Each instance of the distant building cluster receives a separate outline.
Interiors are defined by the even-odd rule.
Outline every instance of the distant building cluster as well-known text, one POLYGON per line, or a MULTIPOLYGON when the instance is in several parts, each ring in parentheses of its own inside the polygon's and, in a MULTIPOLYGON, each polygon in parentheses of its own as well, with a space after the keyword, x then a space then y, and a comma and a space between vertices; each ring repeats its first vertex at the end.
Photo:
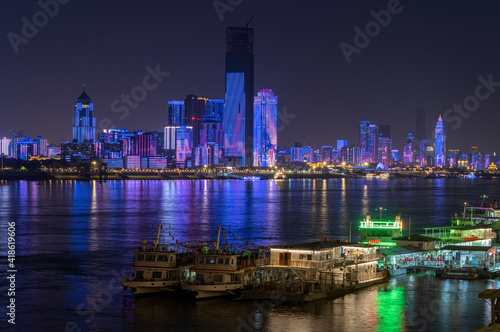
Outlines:
POLYGON ((12 130, 10 137, 0 138, 0 155, 15 159, 28 160, 35 158, 60 158, 69 161, 76 159, 86 160, 101 159, 108 168, 147 169, 209 167, 244 167, 248 168, 287 167, 302 167, 312 163, 320 163, 324 165, 376 167, 382 169, 405 166, 434 167, 449 167, 469 169, 485 169, 498 162, 496 155, 483 155, 476 146, 467 154, 456 149, 446 149, 445 123, 440 115, 437 121, 433 137, 428 137, 425 125, 425 110, 418 109, 416 115, 416 131, 408 133, 401 152, 393 147, 390 125, 377 125, 366 120, 359 121, 359 144, 349 145, 347 140, 338 138, 336 146, 331 145, 314 147, 297 143, 292 147, 278 147, 278 98, 271 88, 263 88, 254 94, 254 57, 253 53, 254 33, 252 28, 228 27, 226 33, 225 78, 225 99, 212 99, 191 94, 180 100, 168 100, 168 112, 163 130, 146 132, 139 130, 117 129, 105 129, 96 133, 96 120, 93 104, 85 89, 76 101, 72 126, 73 140, 56 145, 50 144, 40 136, 35 139, 25 136, 22 130, 12 130))

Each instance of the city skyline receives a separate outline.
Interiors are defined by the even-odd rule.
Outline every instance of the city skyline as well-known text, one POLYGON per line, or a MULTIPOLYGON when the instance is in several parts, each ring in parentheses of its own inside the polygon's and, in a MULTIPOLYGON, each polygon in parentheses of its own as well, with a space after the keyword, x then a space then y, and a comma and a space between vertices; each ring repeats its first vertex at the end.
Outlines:
MULTIPOLYGON (((90 1, 84 5, 76 2, 58 5, 58 11, 25 42, 17 44, 17 53, 11 39, 6 37, 1 51, 8 64, 2 86, 6 96, 2 103, 4 117, 0 125, 0 137, 9 136, 9 129, 23 129, 28 137, 42 136, 52 143, 71 141, 71 133, 66 126, 71 120, 76 91, 85 83, 95 105, 98 130, 111 127, 162 131, 166 121, 169 100, 178 100, 189 94, 224 99, 224 73, 225 31, 227 26, 242 26, 255 14, 248 26, 255 30, 255 91, 268 86, 281 97, 278 116, 279 146, 293 146, 295 141, 313 146, 334 145, 337 138, 356 142, 358 122, 365 119, 375 123, 391 125, 393 146, 401 151, 407 132, 415 132, 415 112, 420 107, 426 110, 427 139, 431 141, 435 119, 442 113, 447 129, 447 147, 468 152, 473 144, 486 154, 496 152, 496 143, 491 138, 498 115, 494 113, 500 101, 495 91, 500 80, 497 61, 498 51, 491 42, 499 23, 493 18, 500 10, 499 5, 446 1, 435 5, 400 1, 386 26, 380 22, 378 33, 370 32, 369 43, 363 47, 355 44, 356 31, 364 31, 367 23, 376 21, 377 14, 388 10, 390 1, 379 1, 366 4, 289 4, 285 6, 260 2, 242 3, 223 13, 223 21, 211 2, 191 6, 173 3, 159 4, 149 2, 135 6, 127 3, 117 12, 115 2, 102 4, 90 1), (171 53, 172 46, 187 38, 201 49, 209 49, 208 54, 181 49, 171 53), (97 7, 99 12, 87 26, 79 27, 73 18, 93 12, 97 7), (117 21, 133 11, 137 13, 127 26, 128 40, 117 21), (351 54, 349 64, 340 46, 343 42, 355 47, 360 51, 351 54), (137 96, 128 104, 121 94, 137 96), (166 9, 179 15, 162 16, 166 9), (284 23, 279 25, 272 24, 277 16, 284 23), (196 20, 206 22, 207 27, 202 29, 196 20), (159 33, 147 38, 153 30, 159 33)), ((44 8, 37 4, 13 3, 1 26, 6 36, 11 33, 23 37, 23 24, 44 8)))

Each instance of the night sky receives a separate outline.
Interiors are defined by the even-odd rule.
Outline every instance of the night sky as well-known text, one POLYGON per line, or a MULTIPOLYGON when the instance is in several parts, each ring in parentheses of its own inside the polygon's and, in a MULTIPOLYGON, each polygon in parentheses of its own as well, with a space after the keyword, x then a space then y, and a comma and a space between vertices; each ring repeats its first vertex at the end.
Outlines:
POLYGON ((224 99, 225 26, 242 26, 253 16, 249 26, 255 29, 255 92, 264 87, 271 88, 278 97, 278 107, 280 112, 278 142, 279 146, 291 146, 295 141, 315 146, 336 145, 336 139, 348 139, 350 144, 359 144, 359 120, 368 120, 374 124, 391 124, 393 147, 401 150, 407 133, 415 130, 415 112, 419 106, 426 110, 427 136, 432 140, 434 126, 439 114, 443 114, 455 104, 470 103, 461 114, 452 110, 447 113, 446 131, 448 148, 458 148, 470 154, 471 145, 477 145, 483 153, 500 152, 498 137, 500 94, 500 1, 437 1, 427 0, 377 1, 305 1, 221 0, 222 4, 233 3, 232 10, 224 12, 221 20, 211 1, 122 1, 73 0, 59 5, 58 12, 45 23, 38 1, 3 1, 0 23, 3 40, 0 49, 2 64, 0 85, 1 97, 0 137, 9 136, 9 129, 23 129, 27 136, 43 136, 53 143, 71 140, 74 104, 86 83, 86 91, 92 99, 98 126, 111 127, 160 131, 167 122, 167 101, 184 98, 188 94, 224 99), (128 113, 112 111, 112 102, 141 85, 149 67, 154 70, 158 64, 161 72, 170 73, 128 113), (394 12, 385 27, 371 23, 370 41, 351 55, 349 64, 339 45, 344 42, 355 47, 355 26, 364 31, 366 24, 375 19, 371 13, 389 8, 394 12), (33 23, 33 14, 41 22, 37 33, 16 46, 17 54, 9 38, 14 34, 23 38, 23 17, 33 23), (491 74, 489 87, 479 87, 481 75, 486 82, 491 74))

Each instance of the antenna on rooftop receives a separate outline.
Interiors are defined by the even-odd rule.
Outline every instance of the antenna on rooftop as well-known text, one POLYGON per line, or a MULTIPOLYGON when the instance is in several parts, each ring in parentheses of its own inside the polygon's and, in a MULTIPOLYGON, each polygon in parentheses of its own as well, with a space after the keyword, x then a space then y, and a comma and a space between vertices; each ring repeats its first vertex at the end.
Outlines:
POLYGON ((253 19, 255 15, 253 15, 249 20, 245 20, 245 26, 247 29, 250 23, 253 19))

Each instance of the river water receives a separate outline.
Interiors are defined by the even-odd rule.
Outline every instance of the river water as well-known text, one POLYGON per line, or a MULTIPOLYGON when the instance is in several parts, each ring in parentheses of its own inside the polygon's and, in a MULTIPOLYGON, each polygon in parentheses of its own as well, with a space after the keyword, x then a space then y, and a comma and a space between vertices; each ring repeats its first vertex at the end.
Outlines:
POLYGON ((225 299, 206 300, 197 302, 160 295, 135 297, 119 286, 119 275, 128 273, 134 250, 142 239, 151 239, 159 221, 168 226, 175 240, 214 240, 217 225, 230 226, 231 231, 250 241, 261 244, 289 244, 312 241, 324 236, 347 239, 350 225, 353 239, 357 241, 359 221, 368 213, 379 215, 375 208, 383 207, 384 216, 391 219, 399 212, 405 223, 405 235, 411 222, 411 233, 420 232, 423 227, 448 226, 452 215, 466 201, 478 203, 483 193, 494 199, 500 197, 500 180, 440 179, 433 180, 417 179, 388 180, 338 179, 319 180, 309 179, 277 181, 200 180, 186 181, 110 181, 105 182, 49 181, 41 183, 22 181, 0 181, 1 271, 7 271, 7 223, 16 223, 15 296, 7 296, 8 281, 2 276, 0 306, 6 308, 11 298, 16 298, 15 326, 9 323, 5 308, 0 318, 0 330, 37 331, 360 331, 469 331, 486 326, 490 320, 488 304, 477 295, 486 288, 500 288, 500 282, 496 280, 461 281, 436 279, 433 274, 411 274, 392 278, 389 283, 370 287, 338 299, 323 300, 303 305, 277 305, 269 301, 240 303, 225 299))

